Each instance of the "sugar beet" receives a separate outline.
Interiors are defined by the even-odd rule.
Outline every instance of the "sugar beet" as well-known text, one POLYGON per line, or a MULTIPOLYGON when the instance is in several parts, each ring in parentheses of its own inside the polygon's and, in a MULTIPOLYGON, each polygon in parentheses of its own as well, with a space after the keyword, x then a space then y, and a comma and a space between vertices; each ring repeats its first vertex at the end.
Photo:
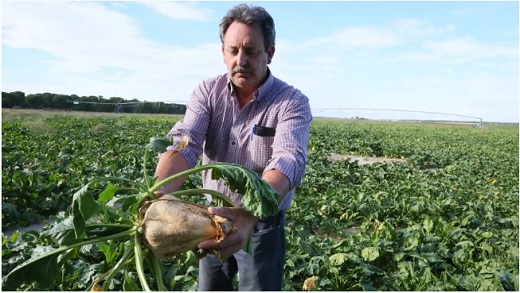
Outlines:
POLYGON ((143 229, 143 243, 159 258, 167 258, 196 248, 199 242, 210 239, 223 240, 227 234, 231 233, 236 228, 231 221, 219 216, 207 213, 207 207, 180 200, 172 196, 165 195, 158 199, 145 203, 140 210, 141 215, 144 215, 141 226, 143 229))

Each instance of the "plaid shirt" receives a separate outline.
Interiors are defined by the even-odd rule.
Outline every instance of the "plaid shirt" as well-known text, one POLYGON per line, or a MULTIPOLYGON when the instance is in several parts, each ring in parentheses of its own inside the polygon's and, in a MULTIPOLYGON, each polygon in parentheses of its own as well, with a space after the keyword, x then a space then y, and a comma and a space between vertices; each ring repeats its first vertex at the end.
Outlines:
MULTIPOLYGON (((300 185, 305 172, 310 124, 312 119, 308 98, 298 90, 277 78, 268 72, 269 76, 265 83, 253 94, 253 100, 240 110, 236 96, 227 74, 206 80, 195 89, 188 104, 184 119, 176 123, 167 135, 173 136, 176 143, 184 134, 190 138, 188 147, 180 152, 191 167, 195 166, 199 156, 203 153, 203 164, 214 162, 227 162, 240 164, 249 168, 261 175, 267 171, 275 169, 286 175, 290 183, 290 191, 279 205, 279 210, 286 210, 291 204, 295 188, 300 185)), ((223 180, 212 180, 210 172, 203 172, 203 187, 227 194, 234 203, 240 206, 240 194, 231 192, 225 185, 223 180)))

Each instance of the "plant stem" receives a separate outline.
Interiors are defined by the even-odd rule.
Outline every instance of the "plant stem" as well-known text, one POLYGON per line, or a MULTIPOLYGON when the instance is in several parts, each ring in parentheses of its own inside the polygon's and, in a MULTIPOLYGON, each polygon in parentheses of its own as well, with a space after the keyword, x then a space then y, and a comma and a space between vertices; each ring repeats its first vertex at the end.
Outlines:
POLYGON ((167 291, 167 289, 164 285, 164 282, 162 276, 162 272, 159 261, 156 256, 152 253, 153 254, 148 254, 148 258, 152 266, 157 284, 158 284, 158 291, 167 291))
POLYGON ((147 189, 150 189, 150 187, 147 174, 147 169, 146 165, 147 161, 149 148, 148 147, 144 149, 146 150, 145 151, 143 157, 143 174, 145 182, 147 189))
POLYGON ((143 194, 137 201, 137 203, 136 205, 138 209, 140 208, 144 201, 146 201, 148 199, 154 199, 153 194, 149 189, 148 192, 143 194))
POLYGON ((135 255, 136 270, 143 290, 148 292, 151 291, 147 282, 146 277, 144 273, 143 259, 142 250, 139 241, 137 233, 136 233, 134 237, 135 239, 135 243, 134 247, 135 255))
POLYGON ((226 196, 224 194, 214 190, 206 189, 191 189, 189 190, 182 190, 171 193, 173 196, 192 195, 209 194, 218 198, 224 201, 229 206, 234 207, 236 206, 234 202, 233 202, 226 196))
MULTIPOLYGON (((97 291, 101 289, 97 287, 98 283, 106 277, 112 270, 110 270, 106 272, 100 277, 95 281, 93 283, 90 288, 90 291, 97 291)), ((103 284, 103 288, 102 288, 105 292, 109 288, 105 288, 105 286, 108 286, 108 282, 107 284, 103 284)))
POLYGON ((154 192, 171 181, 181 177, 183 176, 187 176, 204 170, 213 168, 213 166, 209 164, 207 165, 199 166, 180 172, 166 178, 155 184, 155 185, 148 191, 152 193, 154 192))
POLYGON ((106 291, 108 290, 108 286, 110 282, 110 281, 113 277, 119 270, 124 264, 128 258, 130 258, 134 252, 134 248, 135 242, 131 241, 130 240, 129 247, 127 247, 123 256, 109 272, 109 274, 106 278, 106 280, 104 284, 103 285, 103 290, 106 291), (107 286, 104 286, 106 282, 107 286))
POLYGON ((59 248, 56 250, 65 250, 77 247, 94 243, 98 242, 111 240, 126 236, 129 236, 136 233, 137 227, 134 226, 132 228, 122 232, 116 234, 100 237, 90 239, 82 241, 81 242, 65 246, 59 248))
POLYGON ((108 224, 96 223, 94 224, 87 224, 86 228, 114 228, 129 229, 135 226, 131 225, 119 224, 108 224))
POLYGON ((78 247, 85 245, 92 244, 98 242, 111 240, 126 236, 129 236, 136 233, 137 227, 132 227, 132 228, 122 232, 115 234, 110 235, 86 240, 73 244, 59 247, 57 249, 37 258, 25 263, 17 267, 9 273, 9 275, 16 271, 36 262, 47 257, 78 247))
POLYGON ((129 183, 133 184, 131 185, 136 185, 138 186, 138 190, 145 190, 147 189, 146 185, 140 183, 134 180, 129 179, 121 177, 100 177, 92 180, 90 183, 92 183, 96 181, 123 181, 129 183))
POLYGON ((125 251, 124 255, 122 257, 116 264, 113 268, 106 272, 93 283, 90 290, 94 290, 99 282, 104 279, 105 279, 105 281, 103 285, 103 290, 106 291, 109 289, 108 286, 110 282, 110 281, 115 274, 128 258, 132 255, 130 254, 134 252, 133 248, 134 242, 130 241, 132 242, 129 242, 129 246, 125 251))

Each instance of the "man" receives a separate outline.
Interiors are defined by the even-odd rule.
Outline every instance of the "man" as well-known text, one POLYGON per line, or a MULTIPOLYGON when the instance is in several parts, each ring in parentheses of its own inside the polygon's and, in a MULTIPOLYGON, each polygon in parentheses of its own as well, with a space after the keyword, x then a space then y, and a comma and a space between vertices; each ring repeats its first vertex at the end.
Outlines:
MULTIPOLYGON (((220 36, 222 44, 222 52, 228 73, 202 82, 194 91, 188 104, 184 119, 176 124, 169 133, 177 143, 183 135, 189 136, 189 144, 185 149, 172 156, 167 152, 160 157, 155 175, 161 180, 171 175, 195 166, 199 156, 203 153, 203 164, 219 161, 241 164, 255 171, 278 192, 280 213, 275 216, 260 220, 240 207, 240 195, 230 191, 221 180, 211 180, 210 172, 203 174, 204 188, 214 189, 228 195, 239 207, 235 208, 208 208, 210 213, 220 215, 234 222, 238 228, 221 242, 211 240, 200 242, 199 248, 218 253, 200 259, 199 274, 199 290, 233 291, 233 278, 239 273, 239 290, 282 290, 285 243, 284 222, 285 210, 290 206, 295 189, 301 182, 305 169, 310 124, 312 119, 308 98, 298 90, 273 76, 268 67, 275 52, 275 31, 273 19, 263 8, 241 4, 229 10, 220 23, 220 36), (249 255, 240 248, 252 237, 253 255, 249 255)), ((159 191, 158 195, 178 190, 185 178, 172 182, 159 191)))

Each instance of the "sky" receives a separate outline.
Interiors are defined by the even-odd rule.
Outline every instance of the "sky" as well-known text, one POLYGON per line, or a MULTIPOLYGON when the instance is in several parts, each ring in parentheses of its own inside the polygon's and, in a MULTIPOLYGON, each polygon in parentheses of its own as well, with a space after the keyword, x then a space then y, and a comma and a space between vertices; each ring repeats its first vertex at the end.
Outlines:
MULTIPOLYGON (((519 122, 519 3, 515 1, 400 1, 270 1, 256 2, 247 2, 264 7, 274 19, 276 27, 276 50, 270 68, 273 75, 301 90, 308 97, 314 116, 352 116, 366 117, 382 115, 397 119, 419 114, 422 119, 481 118, 485 121, 519 122), (446 113, 459 115, 430 114, 422 112, 446 113)), ((27 94, 46 92, 65 95, 116 97, 144 101, 187 102, 196 86, 204 80, 227 72, 222 56, 218 24, 229 8, 243 1, 175 1, 7 1, 1 2, 2 30, 2 92, 22 91, 27 94)))

